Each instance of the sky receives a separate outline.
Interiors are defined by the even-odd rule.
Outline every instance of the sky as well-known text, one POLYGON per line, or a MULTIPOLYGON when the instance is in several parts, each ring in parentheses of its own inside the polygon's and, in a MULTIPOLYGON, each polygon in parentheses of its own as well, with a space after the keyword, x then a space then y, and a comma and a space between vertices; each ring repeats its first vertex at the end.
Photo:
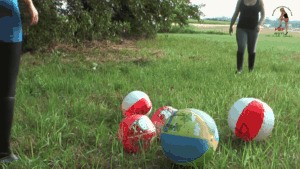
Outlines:
MULTIPOLYGON (((200 4, 202 3, 207 5, 201 9, 204 14, 205 14, 205 18, 222 17, 222 16, 229 17, 231 18, 234 12, 236 6, 237 0, 189 0, 194 4, 200 4)), ((267 17, 274 20, 280 17, 280 13, 277 9, 273 17, 272 15, 273 11, 276 7, 281 6, 285 6, 289 8, 292 12, 293 17, 291 14, 288 10, 285 11, 289 14, 290 20, 300 20, 300 1, 298 0, 262 0, 264 1, 266 17, 267 17)))

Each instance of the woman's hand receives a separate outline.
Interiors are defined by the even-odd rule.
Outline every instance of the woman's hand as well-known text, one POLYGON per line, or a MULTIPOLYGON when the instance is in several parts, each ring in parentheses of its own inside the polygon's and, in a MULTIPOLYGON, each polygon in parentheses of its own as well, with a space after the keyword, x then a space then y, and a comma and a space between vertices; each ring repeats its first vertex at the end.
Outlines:
POLYGON ((229 29, 229 34, 232 35, 233 31, 233 27, 231 25, 229 29))
POLYGON ((38 23, 38 18, 39 20, 38 13, 38 12, 32 2, 29 6, 29 12, 31 16, 31 25, 34 25, 38 23))
POLYGON ((38 12, 35 7, 32 1, 33 0, 24 0, 24 1, 28 8, 28 10, 31 16, 31 24, 29 25, 34 25, 38 23, 38 18, 39 20, 38 13, 38 12))
POLYGON ((260 32, 261 28, 261 26, 259 24, 256 28, 257 32, 260 32))

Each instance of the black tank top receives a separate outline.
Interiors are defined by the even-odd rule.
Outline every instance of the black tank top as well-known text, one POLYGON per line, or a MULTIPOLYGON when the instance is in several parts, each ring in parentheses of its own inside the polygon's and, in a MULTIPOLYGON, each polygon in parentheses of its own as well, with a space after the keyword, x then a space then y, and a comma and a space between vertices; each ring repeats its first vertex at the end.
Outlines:
POLYGON ((288 18, 288 16, 286 12, 284 15, 284 18, 288 18))
POLYGON ((237 26, 238 28, 251 29, 255 29, 258 25, 259 13, 261 9, 260 10, 259 0, 257 0, 256 4, 251 6, 247 6, 244 4, 244 0, 242 0, 242 1, 239 8, 240 8, 240 12, 239 21, 237 26))

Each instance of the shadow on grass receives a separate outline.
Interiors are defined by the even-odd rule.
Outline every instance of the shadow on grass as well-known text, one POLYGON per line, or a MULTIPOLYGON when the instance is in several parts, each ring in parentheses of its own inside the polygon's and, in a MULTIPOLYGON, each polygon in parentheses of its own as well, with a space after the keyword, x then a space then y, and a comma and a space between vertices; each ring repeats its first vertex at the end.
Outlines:
POLYGON ((294 37, 291 35, 286 35, 283 33, 275 33, 271 35, 269 34, 270 35, 266 35, 266 37, 294 37))
POLYGON ((151 62, 151 60, 146 58, 140 57, 142 58, 138 58, 132 61, 132 63, 136 64, 134 65, 142 66, 146 66, 150 64, 151 62))
MULTIPOLYGON (((229 149, 231 150, 235 150, 237 154, 241 155, 242 154, 244 153, 245 149, 249 149, 249 147, 255 146, 253 147, 258 147, 259 145, 266 144, 266 141, 254 141, 256 140, 249 141, 245 141, 239 138, 232 134, 228 134, 222 138, 219 143, 219 145, 225 145, 227 146, 225 147, 230 147, 229 149)), ((224 146, 220 146, 222 147, 224 146)))

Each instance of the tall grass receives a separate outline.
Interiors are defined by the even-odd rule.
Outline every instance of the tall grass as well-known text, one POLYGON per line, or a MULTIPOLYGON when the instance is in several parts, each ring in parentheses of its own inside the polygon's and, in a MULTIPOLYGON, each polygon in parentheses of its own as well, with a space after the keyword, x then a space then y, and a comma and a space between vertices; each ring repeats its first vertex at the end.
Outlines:
POLYGON ((57 49, 49 53, 26 54, 22 58, 21 68, 18 81, 16 110, 12 138, 12 147, 15 153, 19 155, 21 160, 10 165, 9 168, 123 168, 187 168, 175 165, 163 155, 159 142, 155 142, 149 151, 136 155, 126 154, 117 138, 117 130, 123 117, 119 107, 125 95, 134 90, 142 90, 148 94, 153 103, 153 111, 164 105, 169 105, 179 109, 184 108, 195 108, 205 111, 215 119, 220 133, 220 140, 218 148, 211 161, 201 168, 296 168, 300 166, 300 114, 300 106, 299 102, 300 94, 300 52, 299 47, 300 39, 296 37, 282 39, 261 35, 258 44, 256 65, 254 73, 248 73, 246 60, 244 66, 245 72, 240 75, 235 75, 236 51, 235 37, 212 34, 161 34, 154 40, 142 40, 134 43, 121 45, 117 44, 103 45, 73 50, 57 49), (275 127, 270 137, 266 141, 245 143, 235 138, 229 128, 227 122, 227 114, 233 103, 243 97, 254 97, 263 100, 273 109, 275 116, 275 127))

